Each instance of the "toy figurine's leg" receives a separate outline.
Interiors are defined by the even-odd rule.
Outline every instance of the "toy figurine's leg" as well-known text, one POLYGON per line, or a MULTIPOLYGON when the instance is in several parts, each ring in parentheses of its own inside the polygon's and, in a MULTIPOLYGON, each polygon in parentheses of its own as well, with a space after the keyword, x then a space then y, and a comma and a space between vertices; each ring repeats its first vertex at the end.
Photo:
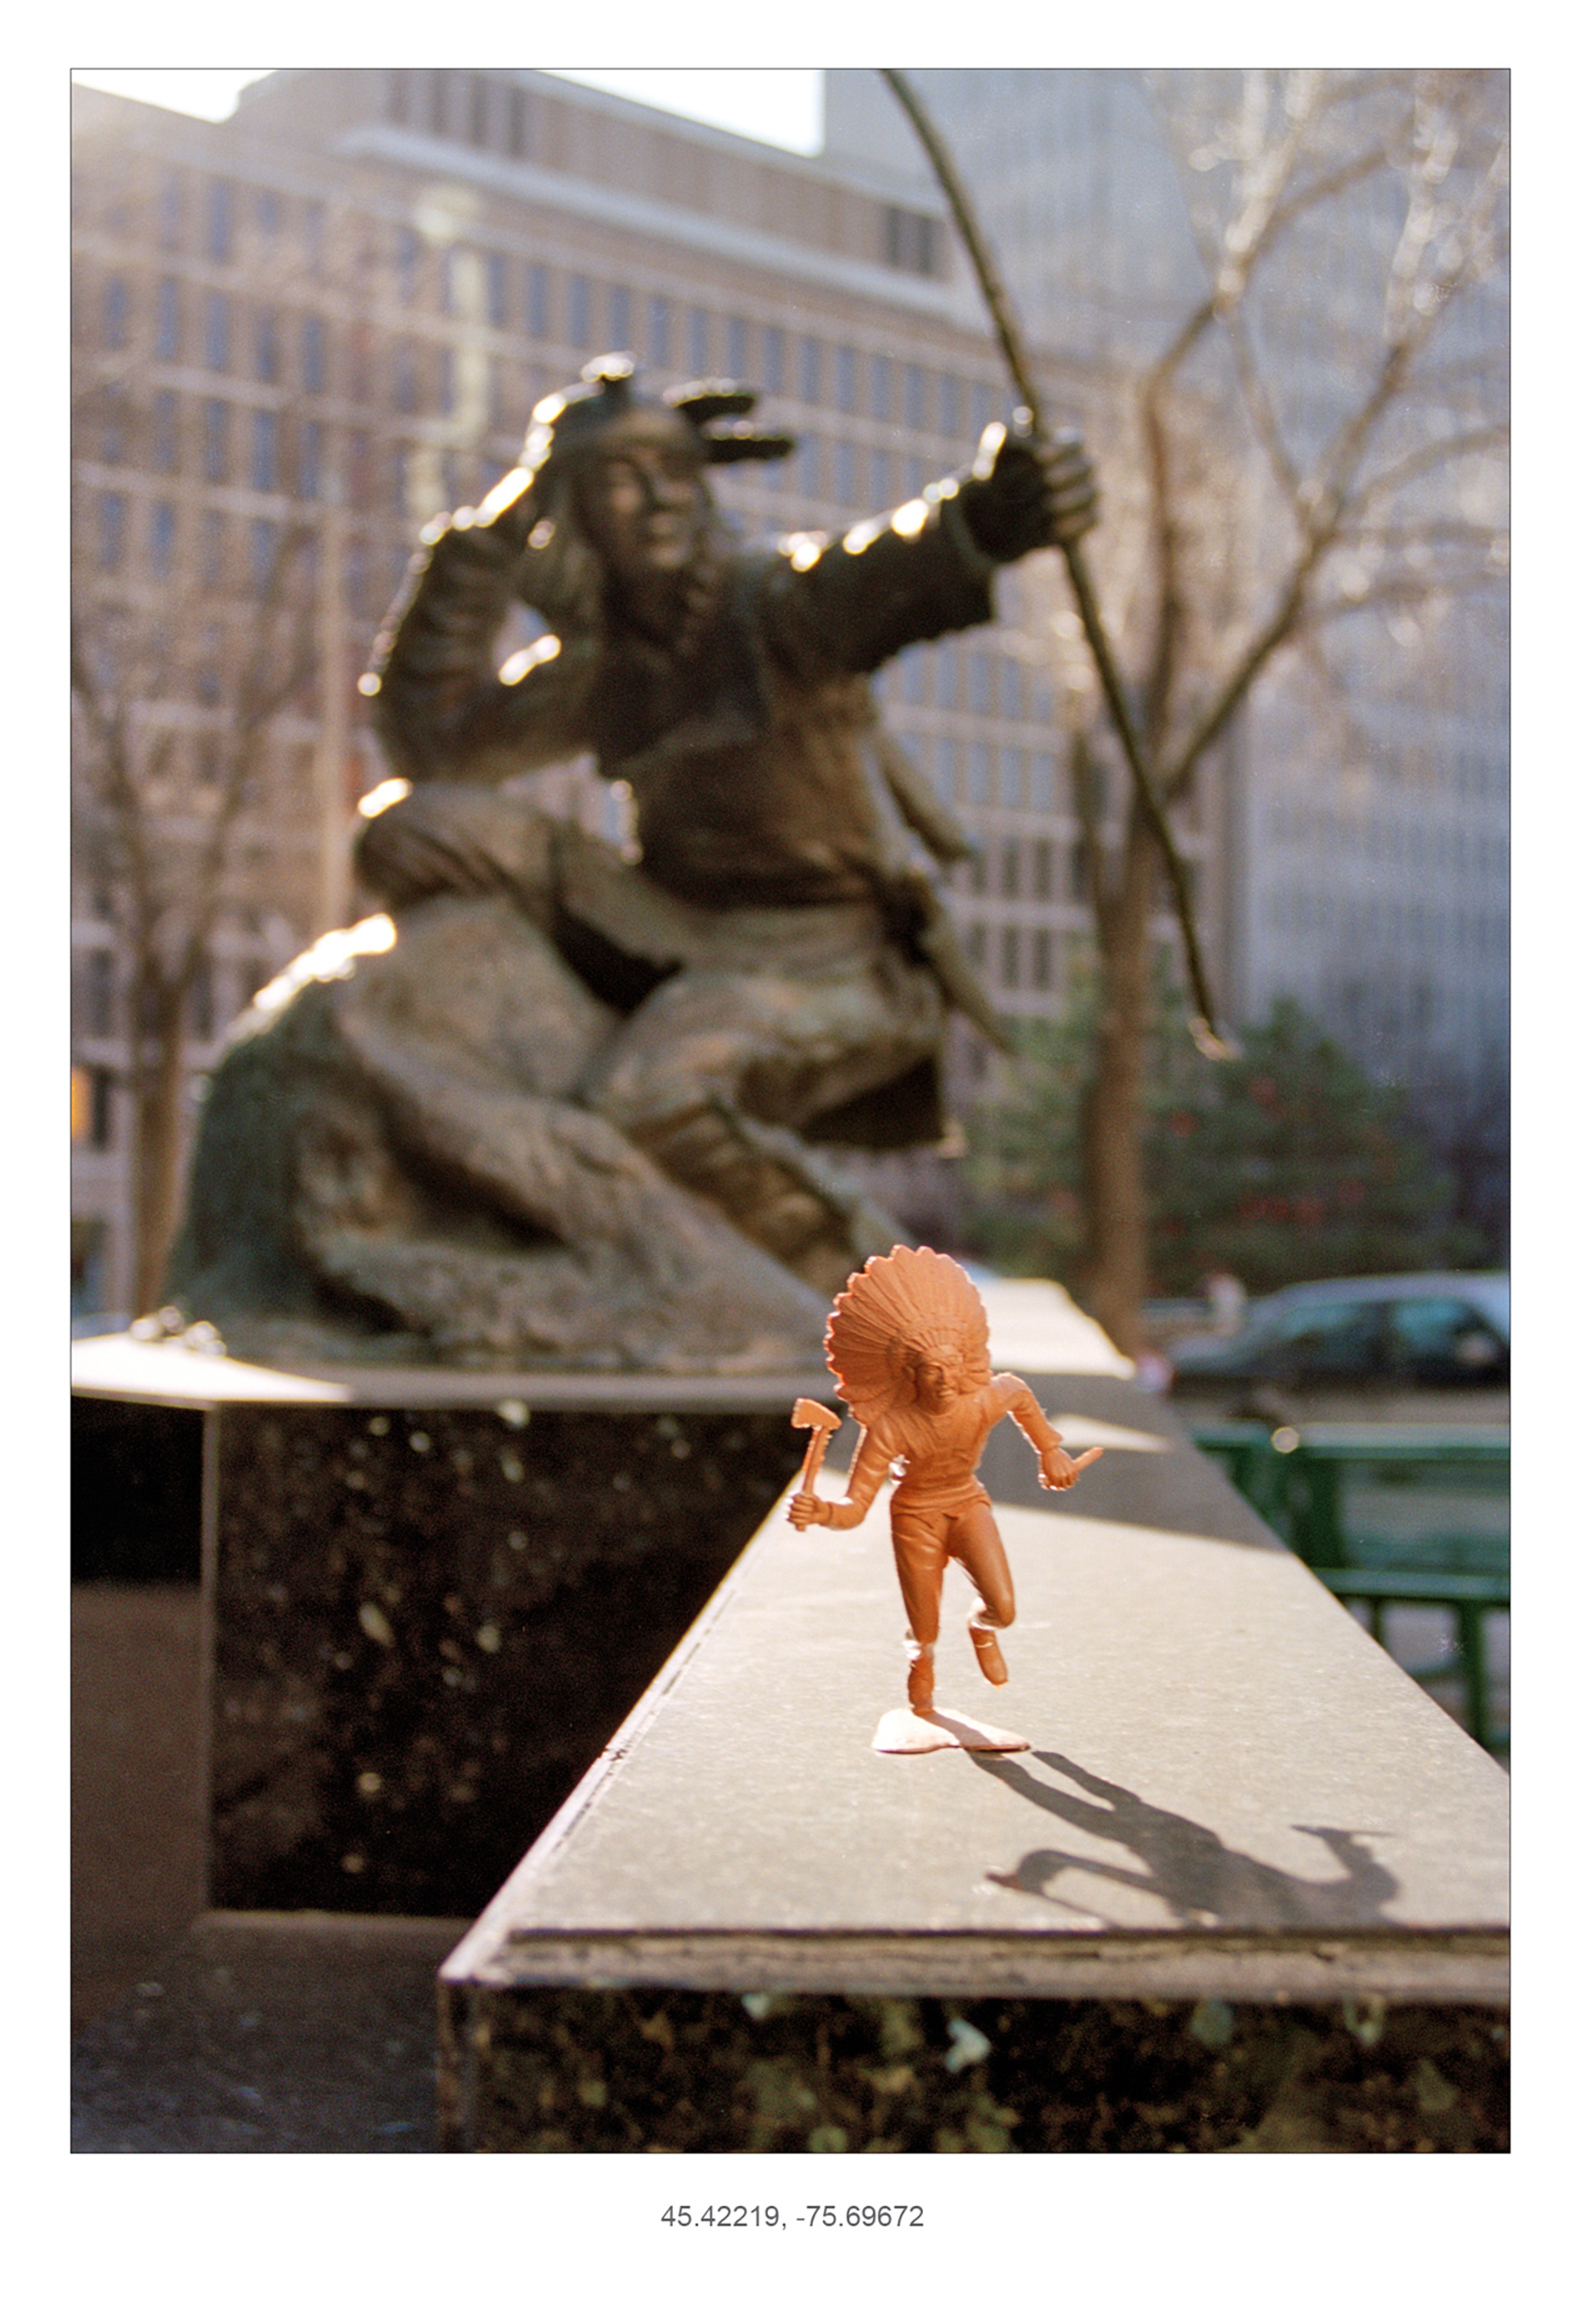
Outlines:
POLYGON ((1008 1560, 993 1516, 987 1504, 978 1501, 958 1520, 950 1547, 977 1590, 977 1601, 971 1609, 969 1631, 979 1668, 991 1684, 1002 1685, 1009 1679, 1007 1666, 994 1630, 1010 1626, 1015 1618, 1015 1598, 1008 1560))
POLYGON ((907 1691, 909 1707, 917 1713, 928 1713, 934 1705, 934 1646, 939 1632, 942 1583, 946 1560, 942 1525, 893 1523, 894 1557, 909 1630, 906 1648, 909 1660, 907 1691))

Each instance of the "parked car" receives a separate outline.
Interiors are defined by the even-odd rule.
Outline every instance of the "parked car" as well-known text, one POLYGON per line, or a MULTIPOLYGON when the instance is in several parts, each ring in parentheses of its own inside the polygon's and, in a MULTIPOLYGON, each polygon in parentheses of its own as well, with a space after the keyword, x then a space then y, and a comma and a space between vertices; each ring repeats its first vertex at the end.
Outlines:
POLYGON ((1177 1403, 1231 1416, 1345 1418, 1419 1407, 1419 1417, 1433 1417, 1450 1405, 1450 1417, 1503 1418, 1507 1409, 1510 1357, 1509 1274, 1425 1274, 1295 1284, 1250 1305, 1238 1330, 1231 1335, 1178 1338, 1168 1350, 1169 1392, 1177 1403))

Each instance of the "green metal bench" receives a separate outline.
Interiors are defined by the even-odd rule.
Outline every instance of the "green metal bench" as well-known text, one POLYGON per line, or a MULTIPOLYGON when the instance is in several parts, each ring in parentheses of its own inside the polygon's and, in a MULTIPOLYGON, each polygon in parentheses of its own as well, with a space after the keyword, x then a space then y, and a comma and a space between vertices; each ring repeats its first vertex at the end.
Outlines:
POLYGON ((1508 1519, 1509 1431, 1385 1425, 1312 1425, 1272 1430, 1253 1423, 1217 1423, 1191 1428, 1194 1443, 1224 1466, 1237 1488, 1341 1601, 1366 1606, 1372 1634, 1383 1643, 1387 1609, 1398 1604, 1444 1608, 1455 1622, 1451 1658, 1414 1673, 1421 1682, 1459 1674, 1465 1689, 1468 1728, 1480 1744, 1498 1753, 1509 1743, 1493 1726, 1484 1626, 1485 1614, 1510 1608, 1508 1519), (1469 1521, 1422 1528, 1384 1523, 1384 1486, 1420 1485, 1458 1508, 1466 1502, 1469 1521))

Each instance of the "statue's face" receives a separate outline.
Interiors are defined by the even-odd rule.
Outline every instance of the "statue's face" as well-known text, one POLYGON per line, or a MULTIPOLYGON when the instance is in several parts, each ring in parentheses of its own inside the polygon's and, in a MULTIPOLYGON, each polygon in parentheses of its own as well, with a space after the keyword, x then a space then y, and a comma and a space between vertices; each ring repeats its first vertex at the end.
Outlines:
POLYGON ((580 507, 586 531, 616 579, 629 586, 686 569, 695 553, 704 522, 703 452, 694 428, 685 419, 660 408, 641 407, 621 416, 600 435, 581 480, 580 507))

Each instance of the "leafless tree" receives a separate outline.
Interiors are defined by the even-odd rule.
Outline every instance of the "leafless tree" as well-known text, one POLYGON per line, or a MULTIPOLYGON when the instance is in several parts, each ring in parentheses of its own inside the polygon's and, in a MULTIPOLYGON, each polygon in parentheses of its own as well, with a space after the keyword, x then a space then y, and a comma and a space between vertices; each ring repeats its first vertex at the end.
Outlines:
POLYGON ((114 922, 124 963, 125 1073, 134 1240, 133 1309, 154 1309, 178 1207, 185 1144, 188 1051, 194 994, 213 957, 216 930, 245 893, 259 824, 282 795, 268 781, 270 737, 282 713, 310 687, 316 659, 311 529, 300 517, 214 538, 213 551, 171 550, 167 567, 150 572, 141 549, 105 527, 103 468, 90 477, 105 426, 131 427, 115 444, 131 468, 151 468, 134 435, 147 412, 121 385, 89 370, 80 380, 74 414, 71 682, 73 706, 73 840, 76 865, 114 922))
MULTIPOLYGON (((1188 201, 1205 287, 1157 355, 1123 386, 1127 453, 1105 451, 1108 505, 1096 547, 1106 611, 1135 699, 1166 822, 1185 821, 1204 765, 1238 727, 1272 667, 1298 654, 1342 714, 1361 717, 1341 639, 1345 625, 1406 617, 1446 638, 1451 605, 1502 580, 1506 563, 1504 346, 1493 299, 1476 295, 1505 265, 1507 158, 1504 76, 1490 72, 1157 74, 1151 89, 1188 201), (1322 332, 1318 359, 1286 355, 1310 324, 1322 332)), ((1085 1298, 1120 1344, 1136 1346, 1146 1281, 1142 1087, 1153 995, 1151 922, 1164 888, 1156 830, 1136 796, 1114 826, 1106 797, 1122 771, 1070 617, 1052 616, 1103 988, 1097 1047, 1084 1112, 1085 1298)))

